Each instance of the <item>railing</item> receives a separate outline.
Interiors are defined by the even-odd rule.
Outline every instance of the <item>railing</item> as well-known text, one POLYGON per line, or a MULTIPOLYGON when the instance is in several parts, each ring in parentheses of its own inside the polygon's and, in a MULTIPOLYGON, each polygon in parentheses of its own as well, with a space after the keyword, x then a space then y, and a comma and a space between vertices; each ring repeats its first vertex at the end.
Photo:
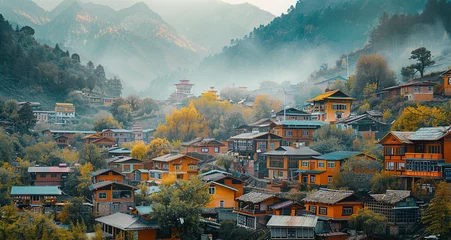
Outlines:
POLYGON ((443 158, 442 154, 430 153, 406 153, 405 156, 405 158, 425 159, 443 159, 443 158))
POLYGON ((255 214, 265 214, 268 212, 265 210, 259 210, 244 208, 234 207, 234 210, 248 213, 255 214))
POLYGON ((406 170, 403 174, 403 175, 408 176, 426 177, 432 177, 441 178, 442 176, 442 172, 430 172, 416 171, 406 170))

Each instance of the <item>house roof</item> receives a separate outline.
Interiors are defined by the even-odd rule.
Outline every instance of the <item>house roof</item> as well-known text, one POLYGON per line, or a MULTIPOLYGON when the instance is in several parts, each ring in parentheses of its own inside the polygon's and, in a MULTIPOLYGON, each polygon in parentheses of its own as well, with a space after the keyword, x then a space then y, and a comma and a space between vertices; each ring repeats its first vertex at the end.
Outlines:
POLYGON ((55 167, 57 166, 51 167, 40 167, 34 166, 36 167, 29 167, 28 170, 29 173, 65 173, 72 172, 72 168, 68 167, 55 167))
POLYGON ((372 196, 376 201, 380 202, 384 202, 390 204, 394 204, 403 200, 406 198, 411 196, 411 191, 403 190, 386 190, 386 193, 384 194, 371 194, 371 198, 372 196))
POLYGON ((273 156, 319 156, 322 154, 308 147, 303 147, 295 148, 287 146, 281 146, 274 150, 264 153, 264 155, 273 156))
POLYGON ((195 139, 188 142, 186 142, 182 143, 182 146, 189 146, 198 147, 217 146, 224 146, 226 145, 217 140, 213 138, 207 138, 199 137, 195 139))
POLYGON ((301 201, 308 202, 312 202, 328 204, 334 204, 339 202, 349 197, 354 195, 354 191, 344 190, 337 190, 327 189, 321 188, 321 189, 315 192, 310 194, 305 198, 301 201))
POLYGON ((253 191, 236 198, 236 200, 247 202, 258 203, 259 203, 264 201, 268 199, 276 197, 276 195, 274 194, 262 192, 253 191))
POLYGON ((153 213, 153 209, 152 206, 137 206, 135 207, 138 212, 142 215, 146 215, 151 213, 152 211, 153 213))
POLYGON ((214 181, 211 181, 210 184, 218 185, 219 186, 229 189, 233 191, 238 191, 238 189, 228 186, 224 184, 219 183, 214 181))
POLYGON ((409 139, 415 132, 406 132, 396 131, 392 131, 388 133, 387 134, 387 135, 382 138, 379 142, 382 142, 385 138, 391 134, 392 135, 396 138, 403 143, 409 144, 413 144, 412 143, 409 139))
POLYGON ((202 176, 202 181, 207 181, 205 182, 214 181, 218 181, 228 177, 228 175, 221 173, 213 173, 215 174, 206 175, 202 176))
POLYGON ((102 133, 109 130, 110 131, 114 132, 115 133, 132 133, 132 132, 131 130, 123 129, 105 129, 101 131, 103 132, 102 133))
POLYGON ((142 160, 136 159, 132 157, 120 156, 115 156, 117 157, 113 157, 106 160, 108 164, 109 163, 113 163, 111 162, 117 163, 121 163, 129 161, 143 162, 142 160))
POLYGON ((82 139, 98 139, 103 137, 98 133, 94 133, 96 134, 90 134, 83 137, 82 139))
POLYGON ((292 126, 310 128, 316 128, 321 127, 328 124, 328 123, 320 121, 307 121, 301 120, 303 121, 288 120, 290 121, 283 121, 277 122, 274 124, 281 126, 279 125, 286 126, 292 126))
POLYGON ((131 150, 127 148, 119 148, 115 147, 117 148, 110 148, 109 153, 114 153, 119 154, 126 153, 124 154, 131 153, 131 150))
POLYGON ((58 195, 62 195, 62 193, 58 186, 12 186, 11 188, 10 195, 51 195, 49 196, 58 195))
POLYGON ((78 134, 76 133, 85 134, 94 134, 97 132, 95 131, 79 131, 63 130, 44 130, 43 132, 49 131, 54 134, 78 134))
POLYGON ((263 118, 255 122, 248 124, 249 127, 266 127, 275 122, 273 119, 269 118, 263 118))
POLYGON ((451 126, 447 127, 430 127, 420 128, 409 137, 409 140, 414 141, 431 141, 438 140, 442 138, 446 135, 451 132, 451 126))
POLYGON ((295 204, 295 202, 290 200, 288 201, 286 201, 275 204, 270 208, 276 210, 278 209, 285 208, 294 204, 295 204))
POLYGON ((315 228, 317 224, 319 218, 320 217, 311 215, 299 216, 289 216, 273 215, 266 225, 268 227, 296 227, 311 228, 315 228))
POLYGON ((285 113, 283 109, 275 114, 277 115, 281 115, 283 116, 285 114, 288 116, 298 116, 309 115, 311 114, 304 111, 300 110, 296 108, 287 108, 289 109, 285 109, 285 113))
POLYGON ((176 160, 180 158, 185 157, 191 158, 198 161, 198 159, 184 154, 168 154, 161 156, 153 159, 151 160, 158 161, 169 162, 175 160, 176 160))
POLYGON ((133 189, 137 189, 136 187, 126 184, 118 182, 106 181, 102 182, 98 182, 93 184, 89 186, 89 189, 90 191, 107 186, 113 184, 115 184, 125 186, 133 189))
POLYGON ((232 140, 245 140, 254 139, 265 136, 265 135, 270 134, 272 140, 273 139, 281 139, 281 137, 271 133, 265 132, 253 132, 249 133, 245 133, 234 136, 229 139, 232 140))
POLYGON ((400 85, 384 88, 382 91, 397 89, 399 88, 413 86, 434 86, 435 84, 435 83, 427 81, 412 81, 402 84, 398 84, 400 85))
POLYGON ((110 169, 101 169, 97 171, 91 173, 90 176, 94 177, 110 171, 114 172, 120 175, 124 175, 123 174, 117 171, 110 169))
POLYGON ((158 227, 156 223, 146 223, 137 215, 133 215, 121 213, 115 213, 110 215, 102 217, 96 219, 96 221, 122 230, 137 230, 150 229, 154 229, 158 228, 158 227))
POLYGON ((339 90, 335 90, 333 91, 329 91, 319 95, 312 99, 305 101, 308 102, 313 102, 320 101, 328 99, 335 99, 350 100, 354 100, 354 98, 352 98, 345 94, 339 90))
POLYGON ((389 124, 378 120, 374 118, 371 114, 366 113, 364 114, 355 116, 351 116, 343 119, 340 119, 336 122, 338 123, 351 124, 359 121, 364 119, 368 119, 372 121, 376 122, 383 125, 387 125, 389 124))
POLYGON ((232 174, 228 172, 215 169, 213 170, 211 170, 207 172, 199 174, 202 176, 204 176, 216 173, 220 173, 228 175, 232 175, 232 174))
POLYGON ((323 160, 338 161, 342 160, 355 156, 362 154, 364 154, 363 152, 353 151, 337 151, 329 153, 320 156, 316 156, 312 158, 323 160))
POLYGON ((297 170, 294 172, 298 173, 305 174, 319 174, 325 172, 324 170, 297 170))

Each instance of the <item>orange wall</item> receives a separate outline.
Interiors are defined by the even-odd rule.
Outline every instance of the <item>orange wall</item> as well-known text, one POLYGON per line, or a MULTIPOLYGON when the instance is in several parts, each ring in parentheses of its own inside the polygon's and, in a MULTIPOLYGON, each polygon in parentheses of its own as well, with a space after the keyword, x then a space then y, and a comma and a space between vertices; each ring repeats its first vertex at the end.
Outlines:
MULTIPOLYGON (((331 183, 328 181, 328 177, 332 175, 332 178, 340 171, 341 163, 340 161, 315 160, 303 160, 299 162, 299 170, 312 170, 325 171, 325 172, 318 174, 311 174, 317 176, 316 177, 316 181, 313 183, 310 182, 311 178, 310 179, 310 174, 308 174, 308 182, 309 184, 313 184, 326 185, 331 183), (328 167, 328 163, 333 163, 331 162, 335 163, 335 167, 334 168, 330 168, 328 167), (302 166, 303 161, 304 162, 309 162, 309 166, 302 166), (318 163, 324 163, 324 167, 318 167, 318 163)), ((303 183, 303 177, 304 175, 300 176, 299 177, 299 181, 303 183)))
POLYGON ((99 182, 101 180, 106 181, 110 181, 115 182, 113 181, 121 182, 121 184, 124 180, 124 176, 122 175, 113 175, 113 172, 108 172, 108 174, 106 175, 99 175, 95 177, 95 183, 99 182))
POLYGON ((444 153, 443 159, 444 158, 445 163, 451 163, 451 135, 449 135, 444 138, 444 145, 443 149, 444 153))
POLYGON ((310 144, 313 138, 314 129, 295 129, 283 128, 283 126, 278 126, 274 127, 274 134, 283 137, 283 140, 300 141, 307 142, 308 146, 310 144), (310 133, 309 134, 308 136, 303 136, 303 131, 306 130, 310 133), (287 135, 287 131, 291 131, 293 133, 291 137, 287 135))
POLYGON ((236 191, 227 188, 216 184, 211 184, 210 186, 215 188, 215 194, 210 195, 212 201, 205 206, 207 208, 219 208, 220 206, 220 201, 223 200, 224 202, 224 208, 233 208, 234 206, 236 195, 236 191))
POLYGON ((353 206, 353 213, 358 213, 359 210, 363 208, 363 203, 343 204, 344 205, 339 204, 335 205, 330 205, 315 203, 307 203, 305 204, 306 210, 310 210, 310 206, 316 206, 316 215, 330 218, 335 219, 349 219, 351 215, 347 216, 342 216, 343 207, 346 207, 353 206), (323 215, 319 213, 319 208, 321 207, 327 207, 327 215, 323 215))
MULTIPOLYGON (((197 166, 198 160, 185 156, 184 156, 180 158, 169 162, 169 172, 170 174, 174 174, 177 172, 186 172, 186 174, 183 174, 183 180, 188 180, 198 175, 198 170, 197 166), (195 170, 190 170, 190 165, 195 166, 195 170), (180 168, 176 170, 176 166, 180 166, 180 168)), ((161 162, 161 165, 165 163, 166 162, 161 162)))
POLYGON ((444 79, 444 92, 445 96, 451 96, 451 84, 449 84, 449 76, 445 76, 444 79))
POLYGON ((193 153, 206 154, 214 156, 218 155, 216 154, 227 152, 227 146, 221 146, 223 147, 217 146, 210 146, 206 147, 185 147, 184 149, 185 153, 193 153), (206 148, 208 149, 208 152, 202 152, 202 148, 203 149, 206 148), (215 152, 215 148, 217 148, 218 152, 215 152))
POLYGON ((224 179, 224 183, 223 184, 236 189, 239 190, 236 193, 235 198, 238 197, 242 196, 243 194, 243 190, 244 186, 243 188, 243 182, 242 182, 238 184, 233 184, 232 181, 234 180, 230 179, 226 179, 228 178, 224 179))
POLYGON ((335 113, 338 112, 343 112, 342 118, 345 118, 349 116, 350 115, 351 103, 353 101, 345 100, 335 100, 337 101, 326 100, 325 105, 325 112, 327 115, 327 119, 324 120, 327 122, 334 122, 337 120, 335 116, 335 113), (346 110, 333 110, 332 105, 335 104, 346 104, 346 110))

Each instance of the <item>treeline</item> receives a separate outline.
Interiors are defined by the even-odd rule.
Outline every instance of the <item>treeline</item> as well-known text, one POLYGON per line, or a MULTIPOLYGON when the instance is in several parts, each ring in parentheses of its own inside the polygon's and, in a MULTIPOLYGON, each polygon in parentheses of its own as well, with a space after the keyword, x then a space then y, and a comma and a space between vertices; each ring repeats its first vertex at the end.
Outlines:
POLYGON ((18 26, 14 29, 8 21, 0 13, 0 73, 5 76, 12 77, 19 86, 35 85, 41 88, 48 88, 52 90, 68 92, 74 89, 80 89, 87 88, 91 90, 97 88, 100 93, 107 93, 112 96, 120 96, 122 89, 121 81, 117 78, 107 79, 105 75, 105 71, 101 64, 96 67, 91 61, 85 66, 81 64, 81 57, 76 53, 70 54, 69 51, 63 51, 57 43, 55 48, 39 44, 34 38, 35 30, 27 26, 20 28, 18 26))

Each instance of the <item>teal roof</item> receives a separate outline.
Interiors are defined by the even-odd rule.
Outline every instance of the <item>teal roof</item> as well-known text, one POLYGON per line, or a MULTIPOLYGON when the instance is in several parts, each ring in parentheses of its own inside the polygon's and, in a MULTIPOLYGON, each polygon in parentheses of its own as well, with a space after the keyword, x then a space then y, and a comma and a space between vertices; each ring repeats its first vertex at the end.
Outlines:
POLYGON ((140 214, 145 215, 149 214, 154 211, 153 210, 152 206, 136 206, 136 209, 140 214))
POLYGON ((131 150, 127 148, 117 148, 115 149, 111 149, 110 148, 109 153, 131 153, 131 150))
POLYGON ((319 127, 323 126, 327 124, 326 122, 318 121, 308 121, 300 120, 298 121, 292 120, 288 121, 286 121, 276 122, 277 125, 283 125, 300 126, 319 126, 319 127))
POLYGON ((326 171, 314 170, 298 170, 295 172, 303 174, 319 174, 324 172, 326 171))
POLYGON ((319 156, 314 156, 313 158, 322 160, 339 161, 352 157, 357 155, 362 154, 362 152, 354 151, 335 151, 337 152, 333 152, 319 156))
POLYGON ((62 193, 58 186, 12 186, 11 189, 10 195, 58 195, 62 195, 62 193))

